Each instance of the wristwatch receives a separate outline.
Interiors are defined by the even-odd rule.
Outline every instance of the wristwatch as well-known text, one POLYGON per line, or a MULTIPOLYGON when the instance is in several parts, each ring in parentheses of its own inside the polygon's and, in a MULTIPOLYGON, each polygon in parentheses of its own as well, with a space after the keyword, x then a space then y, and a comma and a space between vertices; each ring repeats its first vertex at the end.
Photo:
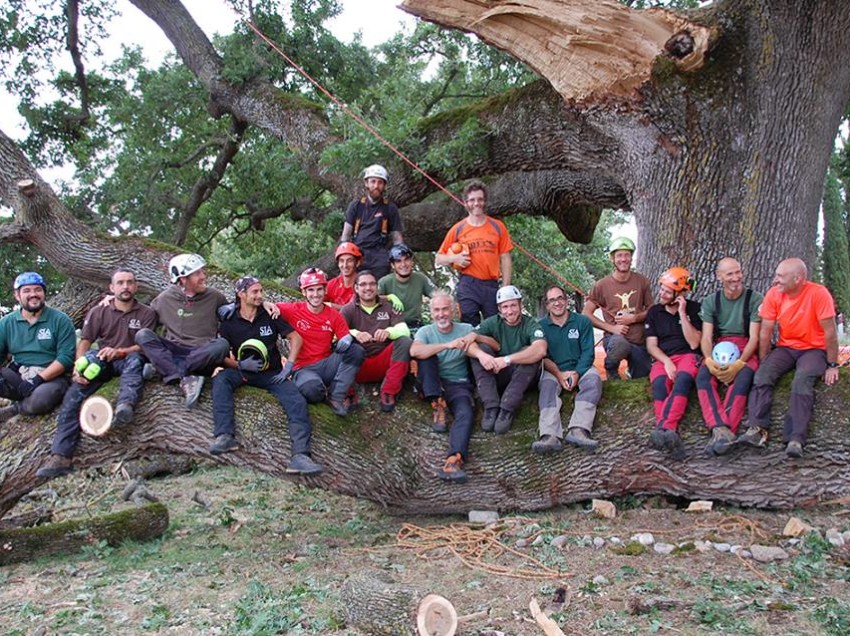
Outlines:
POLYGON ((511 361, 510 356, 504 356, 503 358, 506 366, 510 366, 511 365, 511 361))
POLYGON ((838 362, 827 362, 827 367, 830 368, 838 368, 839 366, 838 362))

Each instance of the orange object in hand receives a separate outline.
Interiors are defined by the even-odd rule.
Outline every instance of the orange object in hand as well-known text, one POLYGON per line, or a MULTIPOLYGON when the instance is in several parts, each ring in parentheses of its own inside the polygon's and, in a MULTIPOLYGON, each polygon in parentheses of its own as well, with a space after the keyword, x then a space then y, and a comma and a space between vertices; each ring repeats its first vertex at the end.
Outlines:
MULTIPOLYGON (((455 254, 462 254, 468 257, 469 255, 469 249, 467 245, 459 242, 454 242, 450 247, 450 251, 455 254)), ((464 269, 464 267, 458 264, 452 264, 452 267, 459 271, 464 269)))

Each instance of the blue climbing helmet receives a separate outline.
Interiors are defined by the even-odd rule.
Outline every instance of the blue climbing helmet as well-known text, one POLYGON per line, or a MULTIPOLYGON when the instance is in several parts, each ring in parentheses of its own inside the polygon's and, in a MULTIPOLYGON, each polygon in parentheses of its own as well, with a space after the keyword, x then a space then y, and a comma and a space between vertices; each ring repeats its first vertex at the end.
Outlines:
POLYGON ((13 286, 14 292, 24 286, 31 285, 39 285, 46 290, 46 285, 42 276, 36 272, 23 272, 16 277, 13 286))
POLYGON ((726 341, 716 343, 712 351, 712 357, 714 361, 723 366, 728 365, 740 359, 741 353, 737 345, 732 342, 726 341))

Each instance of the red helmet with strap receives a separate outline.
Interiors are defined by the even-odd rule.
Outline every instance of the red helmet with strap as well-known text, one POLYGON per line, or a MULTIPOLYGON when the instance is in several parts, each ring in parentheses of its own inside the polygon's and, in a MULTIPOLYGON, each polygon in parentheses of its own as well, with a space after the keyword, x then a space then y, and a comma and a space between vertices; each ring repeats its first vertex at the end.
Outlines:
POLYGON ((335 252, 335 260, 338 260, 341 255, 352 255, 358 260, 362 259, 362 253, 356 244, 350 241, 346 241, 339 244, 335 252))
POLYGON ((303 271, 299 278, 299 284, 301 291, 309 287, 320 285, 325 286, 327 285, 327 278, 325 273, 320 269, 315 267, 311 267, 303 271))

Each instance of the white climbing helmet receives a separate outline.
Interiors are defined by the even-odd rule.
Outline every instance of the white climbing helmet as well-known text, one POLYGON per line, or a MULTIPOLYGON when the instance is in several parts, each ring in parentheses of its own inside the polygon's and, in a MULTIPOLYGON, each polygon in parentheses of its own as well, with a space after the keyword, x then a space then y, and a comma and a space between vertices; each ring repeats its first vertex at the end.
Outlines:
POLYGON ((378 178, 382 179, 385 183, 388 182, 388 173, 386 169, 382 166, 378 164, 374 164, 369 166, 365 169, 363 179, 365 180, 369 178, 378 178))
POLYGON ((522 295, 519 289, 513 285, 502 286, 497 292, 496 299, 497 305, 502 304, 504 302, 512 300, 522 300, 522 295))
POLYGON ((186 253, 175 256, 170 260, 168 269, 171 282, 176 284, 181 277, 188 276, 206 266, 205 260, 199 254, 194 254, 186 253))

